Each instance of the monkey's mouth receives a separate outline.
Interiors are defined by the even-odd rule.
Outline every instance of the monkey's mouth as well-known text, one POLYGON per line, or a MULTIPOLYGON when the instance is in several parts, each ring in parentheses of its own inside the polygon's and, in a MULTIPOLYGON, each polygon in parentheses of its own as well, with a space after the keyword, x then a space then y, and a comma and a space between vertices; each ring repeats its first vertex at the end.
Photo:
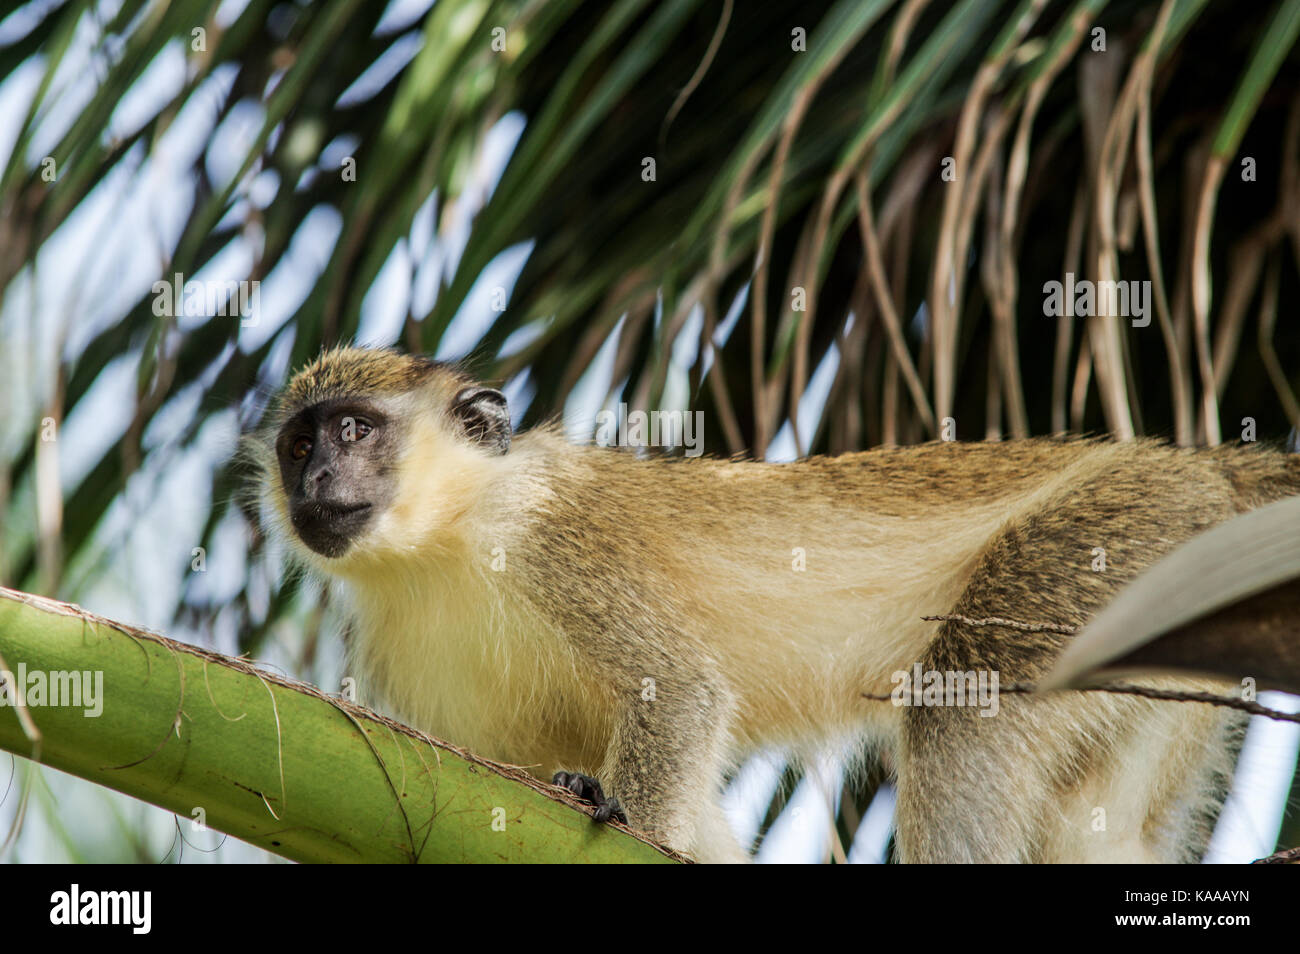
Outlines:
POLYGON ((337 557, 343 554, 353 539, 361 533, 372 516, 372 503, 336 504, 321 502, 308 502, 300 505, 294 509, 291 519, 295 530, 304 543, 315 552, 326 557, 337 557))

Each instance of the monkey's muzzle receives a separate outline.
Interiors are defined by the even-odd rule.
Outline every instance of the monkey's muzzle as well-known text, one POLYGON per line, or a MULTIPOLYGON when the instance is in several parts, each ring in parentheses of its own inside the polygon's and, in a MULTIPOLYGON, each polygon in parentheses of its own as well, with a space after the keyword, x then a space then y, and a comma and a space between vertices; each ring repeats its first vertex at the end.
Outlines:
POLYGON ((310 549, 323 556, 331 558, 341 556, 351 542, 365 529, 374 514, 371 503, 349 504, 345 505, 315 501, 302 503, 294 509, 291 518, 296 533, 310 549))

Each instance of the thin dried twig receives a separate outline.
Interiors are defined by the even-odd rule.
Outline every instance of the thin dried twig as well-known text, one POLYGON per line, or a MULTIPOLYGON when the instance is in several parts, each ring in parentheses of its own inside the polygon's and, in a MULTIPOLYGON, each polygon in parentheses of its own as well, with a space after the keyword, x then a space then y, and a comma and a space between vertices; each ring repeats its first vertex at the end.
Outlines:
POLYGON ((978 619, 958 614, 945 614, 920 617, 926 621, 934 621, 957 622, 968 625, 979 626, 992 626, 1016 629, 1025 632, 1052 632, 1071 635, 1077 633, 1077 627, 1071 625, 1048 622, 1023 622, 1000 617, 990 617, 978 619))
POLYGON ((864 172, 855 177, 859 212, 858 219, 869 273, 878 308, 890 340, 892 355, 906 382, 909 392, 928 433, 932 435, 937 434, 935 416, 903 337, 901 323, 888 287, 864 172))
MULTIPOLYGON (((1080 687, 1072 691, 1097 691, 1138 696, 1163 701, 1197 702, 1230 708, 1279 721, 1300 723, 1300 713, 1289 713, 1263 706, 1255 701, 1190 690, 1173 690, 1125 684, 1113 684, 1094 687, 1080 687)), ((957 622, 965 625, 998 627, 1033 633, 1048 632, 1070 635, 1078 633, 1078 626, 1048 622, 1024 622, 1001 617, 974 618, 959 614, 940 614, 920 617, 927 621, 957 622)), ((999 684, 998 693, 1032 694, 1038 691, 1032 683, 1012 683, 999 684)), ((893 698, 892 694, 870 694, 864 693, 862 697, 878 701, 887 701, 893 698)))
MULTIPOLYGON (((930 299, 934 361, 934 392, 936 413, 940 418, 952 415, 956 389, 957 329, 965 279, 964 234, 968 233, 970 216, 965 209, 974 206, 979 192, 979 177, 973 170, 971 161, 985 104, 1003 71, 1045 5, 1039 1, 1027 9, 1003 48, 982 62, 972 80, 960 114, 953 149, 953 167, 965 186, 947 190, 935 250, 930 299)), ((1008 110, 999 110, 995 127, 1000 126, 997 139, 1004 131, 1008 110)), ((993 144, 985 142, 984 150, 990 150, 993 144)))
POLYGON ((1295 847, 1281 850, 1269 856, 1255 860, 1251 864, 1291 864, 1300 863, 1300 847, 1295 847))

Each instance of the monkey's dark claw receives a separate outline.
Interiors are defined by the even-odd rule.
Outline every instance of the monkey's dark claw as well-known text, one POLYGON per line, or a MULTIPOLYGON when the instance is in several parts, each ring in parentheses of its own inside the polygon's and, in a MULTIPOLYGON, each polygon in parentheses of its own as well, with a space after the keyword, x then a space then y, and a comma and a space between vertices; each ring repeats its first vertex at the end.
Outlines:
POLYGON ((605 796, 599 781, 592 777, 578 773, 561 772, 556 773, 553 778, 553 784, 565 788, 580 799, 596 807, 594 820, 603 823, 612 819, 626 825, 628 821, 616 798, 605 796))

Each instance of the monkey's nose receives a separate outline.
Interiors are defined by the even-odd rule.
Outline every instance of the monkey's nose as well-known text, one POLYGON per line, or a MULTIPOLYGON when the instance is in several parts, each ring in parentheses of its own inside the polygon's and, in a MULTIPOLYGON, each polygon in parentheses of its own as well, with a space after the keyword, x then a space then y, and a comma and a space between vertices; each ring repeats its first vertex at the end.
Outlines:
POLYGON ((309 498, 315 499, 323 495, 330 482, 332 475, 328 467, 322 467, 307 473, 304 488, 309 498))

